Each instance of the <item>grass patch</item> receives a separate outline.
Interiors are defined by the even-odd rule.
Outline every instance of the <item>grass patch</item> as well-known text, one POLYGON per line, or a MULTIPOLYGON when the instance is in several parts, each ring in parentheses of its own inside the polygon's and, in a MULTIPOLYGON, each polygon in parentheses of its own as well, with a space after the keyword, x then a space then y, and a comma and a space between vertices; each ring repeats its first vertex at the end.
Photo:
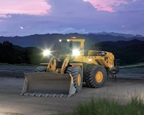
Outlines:
POLYGON ((102 99, 96 100, 92 99, 88 102, 82 103, 79 104, 76 110, 73 111, 75 112, 69 113, 61 113, 57 115, 144 115, 144 104, 142 100, 143 99, 141 99, 137 97, 133 98, 131 98, 131 100, 128 104, 124 105, 119 104, 117 101, 109 101, 106 99, 102 99))
POLYGON ((113 101, 114 102, 110 102, 105 99, 100 99, 97 101, 96 102, 93 98, 90 102, 84 104, 80 104, 76 111, 72 114, 75 115, 121 115, 121 113, 120 113, 116 110, 122 109, 121 106, 118 105, 118 103, 113 101))
POLYGON ((144 104, 142 100, 143 99, 137 98, 139 97, 135 97, 133 98, 132 96, 131 102, 127 104, 125 112, 126 114, 124 115, 128 114, 126 115, 144 115, 144 104))

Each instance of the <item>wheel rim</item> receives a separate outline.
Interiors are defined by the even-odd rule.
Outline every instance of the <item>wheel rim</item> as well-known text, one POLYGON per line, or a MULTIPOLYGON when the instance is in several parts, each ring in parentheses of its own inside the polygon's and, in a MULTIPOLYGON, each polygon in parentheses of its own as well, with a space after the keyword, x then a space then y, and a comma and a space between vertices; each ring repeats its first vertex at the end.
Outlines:
POLYGON ((98 71, 95 76, 95 79, 98 83, 102 82, 103 78, 103 73, 100 71, 98 71))
POLYGON ((78 86, 82 85, 81 84, 81 76, 82 75, 78 74, 77 81, 78 86))

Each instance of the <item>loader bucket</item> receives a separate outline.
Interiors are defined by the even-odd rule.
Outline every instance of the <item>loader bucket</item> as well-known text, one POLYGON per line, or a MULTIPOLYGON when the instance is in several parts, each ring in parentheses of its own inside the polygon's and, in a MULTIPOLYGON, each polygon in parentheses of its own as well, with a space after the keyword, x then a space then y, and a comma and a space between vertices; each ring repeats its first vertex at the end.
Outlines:
POLYGON ((21 95, 32 96, 41 96, 39 97, 43 96, 47 97, 51 96, 54 97, 59 96, 61 97, 66 96, 70 97, 72 95, 76 92, 76 90, 73 84, 73 76, 72 78, 71 74, 62 74, 50 72, 37 72, 33 73, 24 73, 25 77, 24 83, 23 90, 21 95))

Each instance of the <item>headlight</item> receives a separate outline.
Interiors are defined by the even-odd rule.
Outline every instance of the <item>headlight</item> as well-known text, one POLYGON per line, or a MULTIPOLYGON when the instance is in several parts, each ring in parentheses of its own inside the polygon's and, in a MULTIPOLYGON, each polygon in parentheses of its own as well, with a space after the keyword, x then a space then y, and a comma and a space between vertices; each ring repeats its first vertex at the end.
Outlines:
POLYGON ((93 60, 90 58, 87 60, 90 62, 93 60))
POLYGON ((78 49, 74 49, 73 51, 72 49, 72 55, 75 56, 79 56, 80 55, 80 51, 78 49))
POLYGON ((43 53, 44 56, 49 56, 51 53, 51 51, 49 50, 44 50, 43 53))
POLYGON ((67 42, 70 42, 70 39, 67 39, 67 42))
POLYGON ((62 42, 61 38, 60 40, 59 38, 59 42, 62 42))

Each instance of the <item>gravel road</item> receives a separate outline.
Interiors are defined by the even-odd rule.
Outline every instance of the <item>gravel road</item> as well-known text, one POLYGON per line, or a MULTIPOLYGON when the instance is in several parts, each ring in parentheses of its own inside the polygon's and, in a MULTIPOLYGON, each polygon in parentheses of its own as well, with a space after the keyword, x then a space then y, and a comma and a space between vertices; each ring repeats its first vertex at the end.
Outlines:
POLYGON ((22 90, 24 79, 21 74, 23 74, 23 72, 29 72, 34 71, 35 67, 33 66, 15 66, 9 65, 11 66, 6 66, 0 65, 0 115, 49 115, 53 113, 62 112, 68 112, 72 111, 77 107, 78 103, 79 103, 90 100, 93 97, 97 99, 100 98, 106 98, 119 101, 122 104, 129 102, 132 96, 138 96, 142 98, 144 97, 144 92, 143 87, 144 89, 144 69, 141 68, 125 69, 120 70, 120 73, 116 76, 119 78, 129 78, 127 79, 117 79, 117 81, 115 82, 111 81, 113 80, 108 80, 103 88, 95 89, 84 87, 80 93, 76 93, 76 94, 69 98, 62 98, 54 97, 56 98, 48 97, 34 97, 20 96, 20 94, 22 90))

